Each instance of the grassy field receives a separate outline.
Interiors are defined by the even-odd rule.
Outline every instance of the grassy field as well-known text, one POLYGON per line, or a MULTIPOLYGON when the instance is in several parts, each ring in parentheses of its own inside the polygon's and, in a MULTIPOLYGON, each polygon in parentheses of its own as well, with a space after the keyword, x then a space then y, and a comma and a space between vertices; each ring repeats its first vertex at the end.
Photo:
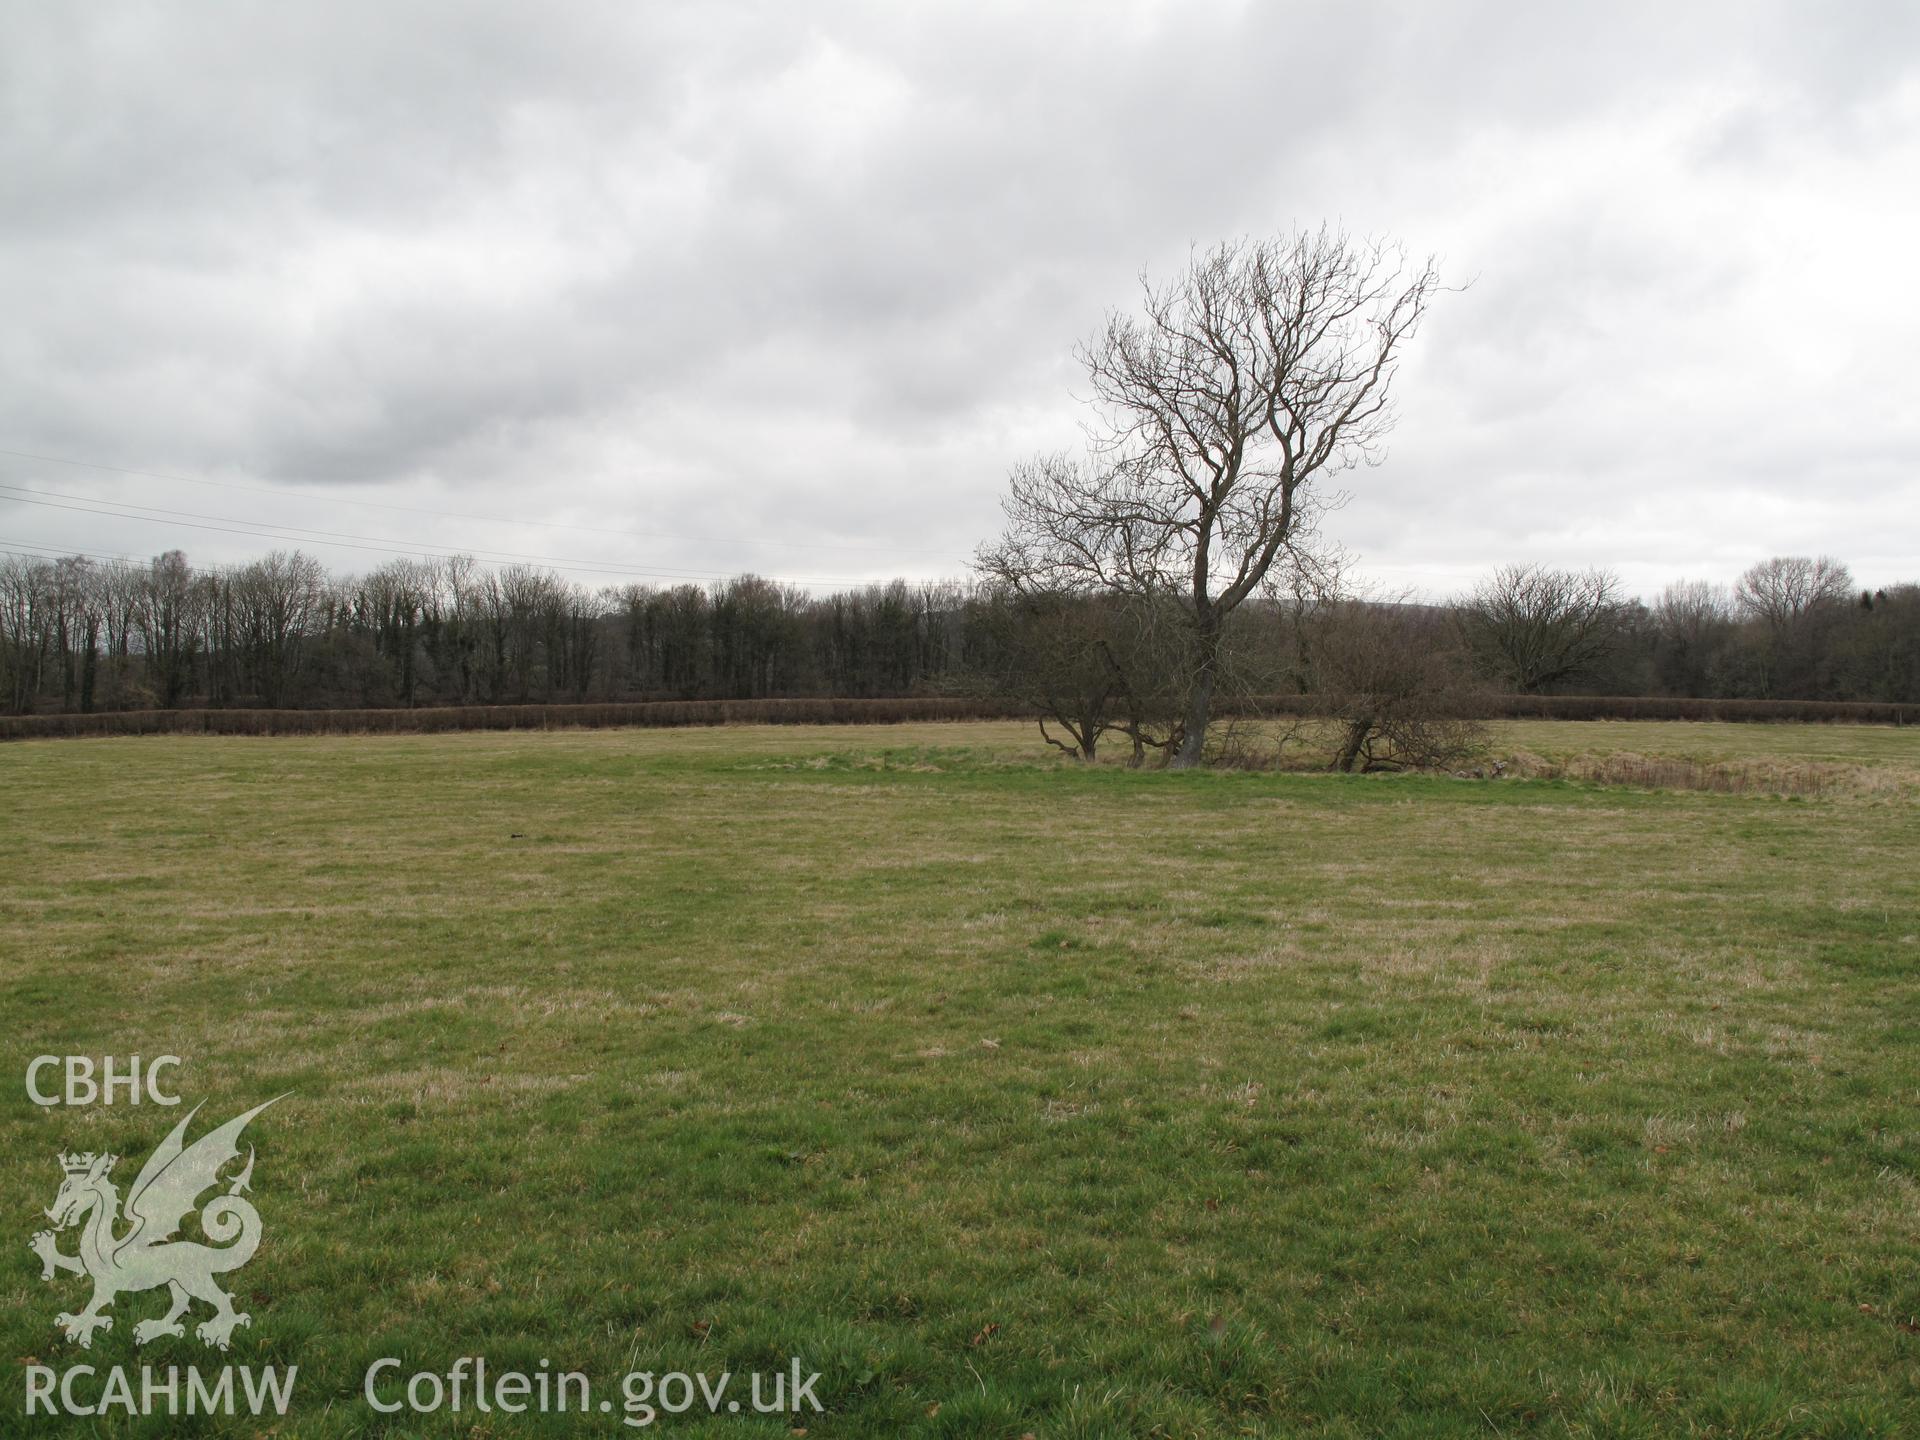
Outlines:
MULTIPOLYGON (((582 1371, 612 1397, 624 1372, 819 1370, 820 1416, 659 1415, 674 1435, 955 1436, 1900 1436, 1920 1426, 1920 730, 1526 723, 1496 726, 1495 747, 1561 758, 1605 752, 1828 765, 1887 781, 1786 798, 1526 780, 1087 770, 1052 762, 1026 726, 978 725, 291 739, 166 738, 22 743, 0 749, 0 1002, 4 1023, 1 1309, 8 1364, 0 1432, 60 1433, 60 1422, 21 1419, 26 1365, 221 1364, 191 1338, 135 1346, 132 1323, 165 1307, 154 1294, 121 1299, 117 1326, 82 1353, 52 1323, 86 1297, 76 1277, 45 1285, 27 1243, 59 1186, 61 1148, 119 1152, 123 1184, 184 1109, 34 1107, 22 1082, 33 1055, 181 1055, 175 1086, 208 1124, 291 1090, 249 1130, 266 1241, 235 1287, 251 1317, 228 1361, 300 1366, 282 1436, 624 1434, 619 1416, 377 1415, 360 1397, 373 1358, 444 1374, 457 1357, 582 1371)), ((197 1421, 71 1420, 73 1433, 189 1435, 197 1421)), ((266 1421, 207 1422, 204 1433, 261 1434, 266 1421)))
POLYGON ((1711 761, 1778 760, 1920 771, 1920 731, 1882 726, 1831 724, 1729 724, 1662 721, 1498 721, 1490 727, 1494 751, 1521 749, 1558 757, 1589 753, 1625 752, 1711 761))

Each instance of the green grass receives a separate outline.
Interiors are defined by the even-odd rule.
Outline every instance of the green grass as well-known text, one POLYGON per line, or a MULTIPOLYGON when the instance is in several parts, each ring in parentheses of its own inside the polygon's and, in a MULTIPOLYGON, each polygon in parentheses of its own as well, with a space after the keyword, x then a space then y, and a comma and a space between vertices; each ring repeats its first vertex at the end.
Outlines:
MULTIPOLYGON (((25 1245, 58 1186, 61 1147, 121 1152, 123 1184, 180 1112, 145 1107, 38 1110, 21 1083, 34 1054, 180 1054, 179 1091, 213 1121, 292 1089, 252 1130, 266 1242, 236 1286, 253 1319, 228 1359, 301 1367, 286 1436, 624 1434, 616 1418, 378 1417, 358 1399, 372 1357, 442 1373, 457 1356, 585 1371, 610 1396, 624 1371, 820 1369, 818 1436, 1892 1436, 1920 1432, 1920 811, 1900 789, 1785 799, 1527 781, 1082 769, 1049 761, 1026 727, 986 725, 281 739, 161 738, 16 744, 0 749, 0 1069, 0 1242, 6 1377, 0 1431, 23 1433, 21 1364, 220 1364, 191 1340, 132 1344, 153 1296, 124 1297, 115 1329, 81 1353, 52 1328, 86 1293, 73 1277, 47 1287, 25 1245)), ((1630 730, 1635 753, 1791 758, 1920 771, 1920 732, 1786 726, 1503 725, 1495 743, 1574 755, 1630 730)), ((783 1421, 683 1415, 655 1427, 676 1435, 786 1434, 783 1421)), ((74 1433, 196 1434, 186 1422, 98 1420, 74 1433)), ((207 1431, 254 1435, 250 1416, 207 1431)))

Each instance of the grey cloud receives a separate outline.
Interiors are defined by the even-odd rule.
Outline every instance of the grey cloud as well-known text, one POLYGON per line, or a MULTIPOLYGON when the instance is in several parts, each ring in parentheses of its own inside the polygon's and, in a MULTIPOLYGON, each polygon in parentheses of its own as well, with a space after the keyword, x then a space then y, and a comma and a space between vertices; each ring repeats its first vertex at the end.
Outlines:
MULTIPOLYGON (((664 528, 874 546, 861 571, 955 571, 988 526, 1008 462, 1076 435, 1070 344, 1195 242, 1332 218, 1439 250, 1472 288, 1439 309, 1403 379, 1403 423, 1387 467, 1348 478, 1355 498, 1335 523, 1364 560, 1431 585, 1504 558, 1594 558, 1657 569, 1690 559, 1629 515, 1660 495, 1779 494, 1792 521, 1729 515, 1728 554, 1789 547, 1819 486, 1914 518, 1915 424, 1890 397, 1905 354, 1872 316, 1835 315, 1860 335, 1853 354, 1799 376, 1801 414, 1777 402, 1769 370, 1818 311, 1782 302, 1797 246, 1828 269, 1870 216, 1881 228, 1863 262, 1896 311, 1920 298, 1884 258, 1917 229, 1913 202, 1891 199, 1920 140, 1911 6, 1138 5, 444 5, 5 7, 0 55, 0 300, 0 445, 122 465, 472 503, 503 513, 605 517, 608 529, 664 528), (1795 232, 1782 204, 1832 207, 1833 233, 1795 232)), ((693 554, 708 567, 818 571, 818 555, 717 546, 693 554)), ((53 535, 56 521, 0 503, 0 524, 53 535)), ((196 552, 248 541, 180 536, 196 552)))

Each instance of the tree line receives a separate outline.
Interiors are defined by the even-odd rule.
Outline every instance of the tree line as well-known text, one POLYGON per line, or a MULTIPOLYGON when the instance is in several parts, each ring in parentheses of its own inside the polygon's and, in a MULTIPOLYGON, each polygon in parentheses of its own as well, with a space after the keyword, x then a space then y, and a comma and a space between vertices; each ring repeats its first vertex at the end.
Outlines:
POLYGON ((896 581, 821 597, 749 574, 711 585, 586 587, 539 568, 487 568, 466 557, 396 560, 362 575, 334 577, 309 554, 279 551, 240 566, 198 568, 174 550, 145 564, 0 557, 0 703, 11 711, 253 706, 270 708, 419 706, 603 700, 905 695, 963 670, 967 607, 963 586, 896 581))
MULTIPOLYGON (((988 575, 966 582, 878 584, 819 596, 749 574, 709 585, 586 587, 536 568, 487 568, 467 558, 397 560, 361 575, 335 576, 304 552, 275 552, 243 566, 197 567, 176 550, 142 563, 0 557, 0 704, 13 713, 195 707, 370 707, 660 699, 852 698, 993 692, 1018 698, 1082 730, 1062 737, 1076 750, 1110 729, 1141 750, 1164 744, 1181 702, 1187 631, 1136 598, 1096 592, 1020 591, 988 575)), ((1920 583, 1864 590, 1831 558, 1777 557, 1752 566, 1733 586, 1677 582, 1649 602, 1630 597, 1608 572, 1505 566, 1455 602, 1422 604, 1339 599, 1337 590, 1254 595, 1224 624, 1215 680, 1224 694, 1314 694, 1357 685, 1371 694, 1393 689, 1388 662, 1425 668, 1424 690, 1477 685, 1506 693, 1920 702, 1920 583)))

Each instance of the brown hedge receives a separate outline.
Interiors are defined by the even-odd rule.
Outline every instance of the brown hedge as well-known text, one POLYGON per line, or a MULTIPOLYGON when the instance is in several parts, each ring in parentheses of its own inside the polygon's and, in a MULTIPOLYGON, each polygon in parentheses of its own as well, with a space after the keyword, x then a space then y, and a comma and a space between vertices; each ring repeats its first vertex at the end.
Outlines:
POLYGON ((0 739, 14 739, 147 734, 267 735, 429 733, 449 731, 692 726, 735 724, 867 724, 1009 718, 1024 714, 1019 708, 992 701, 946 697, 911 697, 882 699, 778 699, 318 710, 194 709, 0 717, 0 739))
MULTIPOLYGON (((1619 720, 1672 720, 1742 723, 1786 722, 1903 725, 1920 723, 1920 705, 1908 703, 1610 696, 1511 695, 1487 697, 1474 718, 1498 719, 1619 720)), ((1314 696, 1247 696, 1221 703, 1222 714, 1314 714, 1319 710, 1314 696)))
MULTIPOLYGON (((471 730, 702 726, 732 724, 863 724, 1027 718, 1030 712, 1015 704, 975 698, 906 697, 875 699, 775 699, 325 710, 194 709, 0 717, 0 740, 142 734, 263 735, 425 733, 471 730)), ((1504 718, 1860 723, 1902 725, 1920 722, 1920 706, 1898 703, 1688 699, 1649 697, 1511 696, 1493 699, 1489 713, 1504 718)), ((1311 697, 1260 697, 1221 707, 1237 713, 1312 713, 1311 697)))

